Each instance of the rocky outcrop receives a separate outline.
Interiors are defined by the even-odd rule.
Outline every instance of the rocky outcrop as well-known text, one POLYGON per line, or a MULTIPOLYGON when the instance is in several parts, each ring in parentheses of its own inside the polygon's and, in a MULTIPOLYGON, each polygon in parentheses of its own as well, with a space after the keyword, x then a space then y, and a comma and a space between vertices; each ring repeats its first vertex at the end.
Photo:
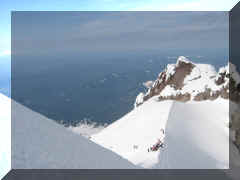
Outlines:
POLYGON ((161 96, 161 94, 158 98, 159 101, 166 100, 174 100, 182 102, 186 102, 190 100, 191 96, 189 93, 181 94, 180 92, 179 94, 167 96, 161 96))
MULTIPOLYGON (((152 97, 156 95, 159 95, 164 88, 168 85, 169 85, 175 89, 180 89, 184 86, 183 82, 186 76, 191 73, 191 72, 195 65, 186 59, 185 57, 181 56, 178 60, 176 64, 177 65, 172 64, 168 65, 166 69, 162 72, 159 75, 157 79, 149 89, 148 93, 143 97, 144 101, 145 101, 152 97)), ((181 97, 183 96, 179 95, 177 96, 179 97, 171 97, 173 96, 166 97, 165 98, 163 97, 159 99, 169 99, 170 97, 178 99, 182 99, 181 97)))
MULTIPOLYGON (((158 101, 167 100, 174 100, 184 102, 191 100, 198 101, 209 100, 213 100, 219 97, 227 99, 229 98, 229 84, 231 77, 229 70, 229 65, 225 67, 219 69, 219 72, 216 72, 214 68, 210 65, 202 64, 196 64, 184 57, 180 56, 175 64, 170 64, 161 72, 157 78, 148 89, 146 94, 141 93, 141 101, 136 101, 135 104, 136 107, 143 103, 153 96, 158 96, 158 101)), ((238 99, 237 94, 234 90, 234 99, 238 99)))

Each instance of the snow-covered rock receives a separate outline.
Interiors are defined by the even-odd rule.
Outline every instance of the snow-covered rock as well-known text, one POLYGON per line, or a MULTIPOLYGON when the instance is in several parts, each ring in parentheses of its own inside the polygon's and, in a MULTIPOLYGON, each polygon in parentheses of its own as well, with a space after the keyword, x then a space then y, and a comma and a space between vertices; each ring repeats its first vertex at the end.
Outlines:
POLYGON ((181 63, 185 63, 186 64, 191 63, 191 62, 188 58, 183 56, 179 56, 177 60, 176 66, 180 66, 181 63))
POLYGON ((70 131, 66 128, 43 116, 15 102, 12 102, 12 168, 15 169, 49 169, 47 168, 56 169, 106 169, 115 169, 138 168, 128 161, 115 153, 100 146, 85 138, 70 131))
MULTIPOLYGON (((219 97, 225 98, 229 98, 229 90, 228 92, 229 84, 229 77, 226 72, 229 72, 228 67, 220 68, 218 74, 215 69, 212 65, 206 64, 197 64, 192 62, 184 56, 180 56, 177 60, 176 64, 168 64, 164 71, 162 71, 147 92, 143 97, 143 102, 139 103, 135 103, 137 106, 142 104, 149 99, 154 96, 158 96, 159 100, 175 100, 179 101, 184 102, 191 100, 200 101, 210 99, 208 100, 213 100, 219 97)), ((234 76, 238 79, 236 75, 234 76)))
POLYGON ((136 107, 140 105, 144 102, 144 93, 139 93, 136 99, 134 106, 136 107))

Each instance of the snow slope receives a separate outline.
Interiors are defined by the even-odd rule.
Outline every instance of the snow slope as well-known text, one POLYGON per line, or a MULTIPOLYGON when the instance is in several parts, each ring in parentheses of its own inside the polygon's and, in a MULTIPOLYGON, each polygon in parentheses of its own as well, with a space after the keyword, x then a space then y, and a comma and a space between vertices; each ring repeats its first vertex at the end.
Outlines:
POLYGON ((0 133, 1 131, 0 142, 0 180, 11 168, 11 100, 5 96, 1 94, 0 95, 0 133))
POLYGON ((229 169, 229 140, 228 115, 229 107, 228 100, 218 99, 214 101, 194 102, 185 103, 175 102, 172 107, 171 110, 166 128, 166 134, 165 138, 166 146, 161 152, 159 156, 159 163, 155 165, 155 168, 182 169, 189 169, 193 168, 200 169, 229 169))
POLYGON ((21 169, 29 168, 32 169, 46 169, 50 168, 65 169, 96 169, 94 168, 100 169, 105 168, 109 169, 136 168, 133 164, 114 153, 96 144, 85 138, 70 131, 64 127, 59 125, 43 116, 24 107, 18 103, 12 102, 12 125, 13 123, 12 132, 12 168, 21 169))
POLYGON ((228 114, 228 101, 220 98, 213 101, 201 101, 203 102, 190 101, 186 103, 182 103, 174 101, 162 101, 158 102, 156 95, 140 106, 136 108, 122 118, 115 122, 99 133, 92 136, 92 140, 126 158, 134 164, 147 168, 180 169, 184 168, 188 169, 213 168, 219 168, 221 169, 228 168, 229 164, 229 154, 228 150, 229 146, 228 121, 229 121, 228 114), (160 128, 165 128, 165 136, 164 140, 166 147, 156 152, 148 152, 147 149, 158 141, 156 140, 161 137, 160 128), (138 146, 138 148, 133 148, 134 144, 138 146))
POLYGON ((129 113, 122 118, 107 127, 99 133, 92 136, 91 140, 107 148, 108 148, 126 158, 130 161, 136 164, 140 165, 144 167, 150 167, 156 163, 158 159, 158 153, 147 153, 147 149, 152 145, 155 144, 158 138, 161 138, 161 134, 160 129, 165 127, 166 122, 168 118, 168 115, 172 105, 173 101, 165 101, 160 103, 154 102, 157 100, 153 98, 151 100, 147 101, 141 106, 140 106, 129 113))

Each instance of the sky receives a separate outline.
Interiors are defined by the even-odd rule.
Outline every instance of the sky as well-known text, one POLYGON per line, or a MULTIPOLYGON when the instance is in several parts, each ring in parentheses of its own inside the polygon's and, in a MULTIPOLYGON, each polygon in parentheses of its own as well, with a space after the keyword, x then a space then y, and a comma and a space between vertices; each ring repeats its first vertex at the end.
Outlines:
POLYGON ((105 53, 109 54, 114 52, 118 53, 125 52, 182 50, 188 49, 188 50, 224 49, 228 49, 228 32, 229 28, 228 21, 228 12, 141 12, 136 12, 14 12, 12 15, 12 43, 14 41, 13 52, 19 55, 37 56, 42 55, 52 56, 61 54, 67 58, 69 54, 90 53, 105 53))
POLYGON ((131 0, 133 1, 125 0, 88 0, 84 1, 72 0, 64 0, 60 1, 56 0, 51 1, 45 0, 40 1, 32 0, 2 0, 0 8, 0 15, 1 19, 0 24, 0 56, 6 56, 10 55, 11 51, 11 11, 60 11, 146 11, 156 11, 160 10, 169 11, 228 11, 239 1, 235 0, 210 0, 171 0, 167 1, 163 0, 151 0, 147 1, 139 0, 131 0))

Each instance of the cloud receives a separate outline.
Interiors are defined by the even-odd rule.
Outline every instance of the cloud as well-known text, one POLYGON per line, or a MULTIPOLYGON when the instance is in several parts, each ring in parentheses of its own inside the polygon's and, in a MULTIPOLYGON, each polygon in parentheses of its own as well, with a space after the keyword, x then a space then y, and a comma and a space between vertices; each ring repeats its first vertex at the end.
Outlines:
POLYGON ((0 52, 0 57, 3 56, 10 56, 11 55, 11 51, 9 50, 5 50, 0 52))

